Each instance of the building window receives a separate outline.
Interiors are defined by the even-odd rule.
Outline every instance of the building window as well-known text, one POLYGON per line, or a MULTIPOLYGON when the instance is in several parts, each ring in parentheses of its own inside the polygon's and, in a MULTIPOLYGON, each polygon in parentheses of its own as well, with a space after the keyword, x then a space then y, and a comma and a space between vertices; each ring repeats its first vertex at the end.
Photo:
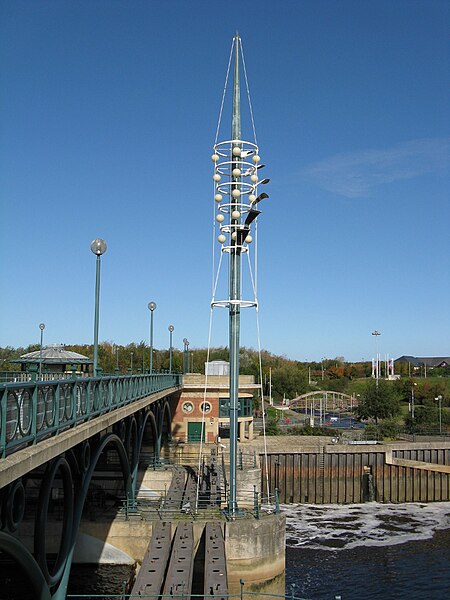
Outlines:
POLYGON ((182 411, 188 414, 192 412, 194 408, 194 406, 191 401, 187 401, 182 404, 182 411))
MULTIPOLYGON (((238 417, 248 417, 252 416, 252 398, 238 398, 238 417)), ((229 398, 220 398, 219 403, 219 417, 229 417, 229 405, 230 401, 229 398)))
POLYGON ((212 405, 208 402, 204 402, 200 405, 200 409, 202 413, 208 414, 212 409, 212 405))

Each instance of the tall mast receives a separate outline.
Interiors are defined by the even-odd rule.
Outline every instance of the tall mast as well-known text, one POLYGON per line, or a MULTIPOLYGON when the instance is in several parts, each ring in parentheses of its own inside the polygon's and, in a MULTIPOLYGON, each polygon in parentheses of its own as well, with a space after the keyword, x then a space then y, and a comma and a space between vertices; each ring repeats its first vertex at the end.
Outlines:
MULTIPOLYGON (((221 245, 221 253, 229 256, 228 291, 226 299, 215 299, 216 287, 220 272, 221 259, 218 263, 211 304, 212 308, 216 307, 229 308, 229 338, 230 372, 229 376, 230 458, 228 513, 234 518, 238 510, 236 491, 238 422, 239 412, 239 369, 240 323, 241 308, 258 307, 256 287, 252 284, 252 297, 242 300, 241 278, 241 254, 247 254, 250 270, 251 266, 250 244, 253 240, 251 233, 252 225, 260 213, 259 202, 269 196, 265 193, 258 194, 258 185, 269 183, 269 179, 258 180, 258 169, 262 168, 255 135, 255 141, 243 140, 241 128, 240 85, 240 55, 242 55, 242 44, 240 36, 236 33, 234 37, 227 73, 225 86, 213 154, 211 158, 214 164, 214 200, 216 204, 215 235, 219 229, 217 240, 221 245), (231 133, 231 139, 221 141, 217 140, 220 129, 220 122, 228 77, 232 67, 234 73, 231 133)), ((256 264, 256 247, 255 252, 254 267, 256 264)))
MULTIPOLYGON (((236 492, 236 470, 238 423, 239 362, 240 332, 240 305, 237 301, 241 300, 240 282, 241 278, 241 252, 237 245, 237 239, 231 240, 229 274, 229 338, 230 360, 230 468, 229 511, 230 515, 234 515, 237 509, 236 492)), ((239 49, 240 39, 237 32, 234 39, 234 48, 235 54, 232 117, 232 148, 242 148, 241 139, 240 90, 239 75, 239 49)), ((240 189, 240 177, 232 176, 232 189, 240 189)), ((240 158, 232 153, 233 159, 232 166, 233 170, 240 167, 240 158)), ((240 210, 239 202, 232 200, 231 211, 240 210)), ((240 224, 240 218, 234 221, 235 225, 240 224)))

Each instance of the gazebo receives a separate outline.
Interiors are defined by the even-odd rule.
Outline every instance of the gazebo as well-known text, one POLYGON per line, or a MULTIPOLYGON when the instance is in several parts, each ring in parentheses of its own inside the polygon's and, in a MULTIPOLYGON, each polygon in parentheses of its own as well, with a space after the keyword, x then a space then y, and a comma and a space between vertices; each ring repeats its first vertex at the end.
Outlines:
POLYGON ((21 364, 21 371, 27 372, 38 371, 40 363, 42 365, 41 369, 43 374, 58 373, 71 373, 75 372, 79 375, 87 374, 89 370, 89 365, 93 364, 93 360, 81 354, 66 349, 64 345, 54 344, 45 346, 42 350, 34 351, 23 355, 18 359, 11 361, 21 364))

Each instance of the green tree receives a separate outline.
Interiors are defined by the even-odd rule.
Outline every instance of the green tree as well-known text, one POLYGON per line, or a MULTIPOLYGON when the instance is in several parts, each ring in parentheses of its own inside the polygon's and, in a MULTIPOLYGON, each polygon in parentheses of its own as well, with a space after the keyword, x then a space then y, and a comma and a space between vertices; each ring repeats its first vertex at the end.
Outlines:
POLYGON ((355 412, 359 418, 367 420, 372 418, 378 426, 379 419, 392 418, 398 414, 400 409, 398 398, 393 387, 390 383, 383 380, 378 380, 378 386, 376 380, 370 380, 362 391, 360 398, 359 405, 355 408, 355 412))

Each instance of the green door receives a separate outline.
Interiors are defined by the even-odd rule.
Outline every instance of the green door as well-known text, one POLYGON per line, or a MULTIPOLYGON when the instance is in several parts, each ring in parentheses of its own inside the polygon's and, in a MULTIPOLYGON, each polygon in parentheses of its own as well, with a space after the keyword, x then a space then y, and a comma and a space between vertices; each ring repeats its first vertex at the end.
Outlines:
POLYGON ((198 422, 188 422, 188 442, 200 442, 202 437, 204 440, 204 423, 198 422), (201 428, 203 424, 203 429, 201 428))

